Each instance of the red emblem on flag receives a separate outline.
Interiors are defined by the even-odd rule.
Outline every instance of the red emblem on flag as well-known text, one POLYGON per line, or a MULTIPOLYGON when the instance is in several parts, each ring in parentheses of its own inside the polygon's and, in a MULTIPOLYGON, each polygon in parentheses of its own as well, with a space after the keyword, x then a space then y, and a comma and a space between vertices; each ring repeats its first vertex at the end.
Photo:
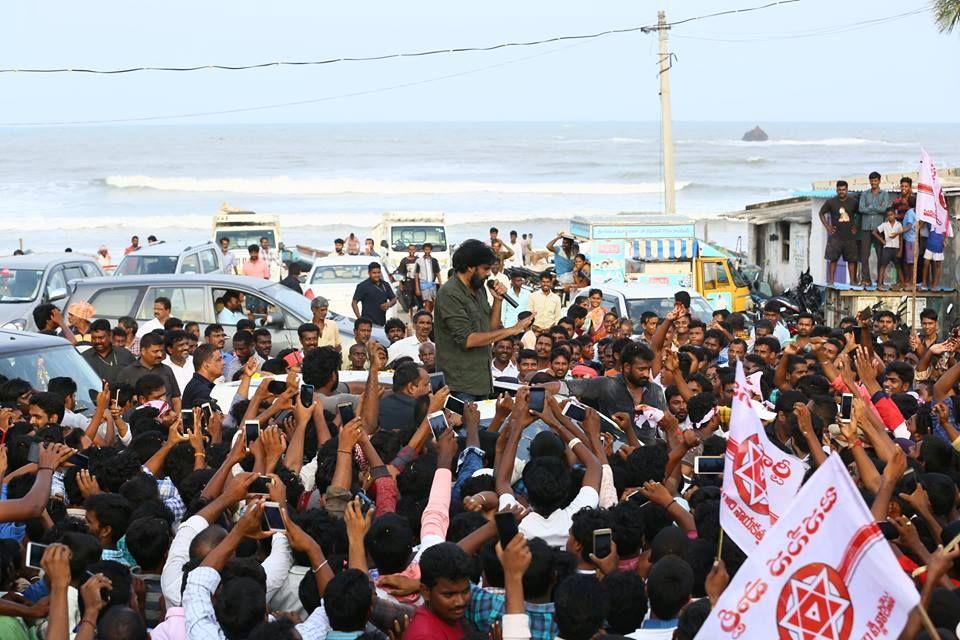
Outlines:
POLYGON ((848 638, 853 624, 854 612, 849 592, 840 574, 828 565, 821 563, 811 563, 797 570, 784 585, 780 594, 776 610, 779 640, 838 640, 848 638))
POLYGON ((753 434, 740 443, 734 456, 734 465, 733 478, 738 493, 745 504, 755 512, 764 515, 769 514, 769 504, 767 498, 767 491, 766 478, 764 472, 764 451, 760 446, 758 436, 753 434))

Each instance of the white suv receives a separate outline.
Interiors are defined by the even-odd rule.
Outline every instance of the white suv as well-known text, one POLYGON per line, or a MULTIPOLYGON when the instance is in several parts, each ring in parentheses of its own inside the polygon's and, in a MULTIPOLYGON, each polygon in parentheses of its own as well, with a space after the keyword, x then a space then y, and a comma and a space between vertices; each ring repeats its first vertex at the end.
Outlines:
POLYGON ((161 242, 141 248, 125 256, 115 270, 113 275, 118 276, 144 275, 199 274, 222 273, 224 268, 222 255, 212 241, 197 243, 173 242, 161 242))

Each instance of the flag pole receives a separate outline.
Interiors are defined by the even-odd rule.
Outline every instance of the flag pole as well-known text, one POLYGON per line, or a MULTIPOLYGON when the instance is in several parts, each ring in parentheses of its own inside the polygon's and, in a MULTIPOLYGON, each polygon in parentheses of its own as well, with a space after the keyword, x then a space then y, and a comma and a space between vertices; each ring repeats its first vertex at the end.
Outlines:
POLYGON ((911 331, 916 332, 917 320, 917 310, 916 308, 918 271, 919 235, 919 220, 915 217, 914 226, 913 257, 912 292, 911 331))
POLYGON ((724 534, 723 528, 721 527, 719 532, 719 536, 716 555, 716 559, 719 560, 721 559, 722 547, 723 546, 724 534))
POLYGON ((922 621, 928 633, 933 640, 941 640, 941 637, 938 633, 933 623, 921 602, 916 607, 920 615, 922 621))

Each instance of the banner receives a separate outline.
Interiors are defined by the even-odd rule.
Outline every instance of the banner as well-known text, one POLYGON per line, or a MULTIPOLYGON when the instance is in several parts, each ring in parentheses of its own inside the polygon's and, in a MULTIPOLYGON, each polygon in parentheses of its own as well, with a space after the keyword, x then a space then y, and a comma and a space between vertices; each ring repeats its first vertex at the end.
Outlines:
POLYGON ((766 532, 786 511, 800 487, 806 468, 801 460, 784 452, 770 442, 756 413, 752 407, 750 394, 742 363, 737 361, 736 383, 727 442, 722 491, 723 503, 720 514, 721 525, 728 536, 748 555, 762 540, 766 532))
POLYGON ((829 640, 896 638, 905 626, 911 609, 919 603, 919 594, 910 578, 901 570, 893 553, 838 455, 833 454, 800 491, 789 510, 767 534, 730 582, 697 635, 697 640, 721 638, 758 638, 784 640, 829 640))
POLYGON ((921 149, 921 162, 916 199, 916 212, 917 220, 930 223, 931 229, 952 238, 953 234, 947 203, 941 187, 936 168, 925 150, 921 149))

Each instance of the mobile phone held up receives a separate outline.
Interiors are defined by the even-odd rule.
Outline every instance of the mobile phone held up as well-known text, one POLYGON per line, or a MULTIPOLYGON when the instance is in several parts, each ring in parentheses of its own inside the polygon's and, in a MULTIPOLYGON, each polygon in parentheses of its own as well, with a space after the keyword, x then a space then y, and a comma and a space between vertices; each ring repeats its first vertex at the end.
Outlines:
POLYGON ((445 414, 441 411, 431 413, 428 417, 428 423, 435 440, 438 440, 449 427, 445 414))
POLYGON ((342 403, 337 405, 337 410, 341 420, 341 426, 344 426, 354 419, 355 415, 353 404, 348 402, 349 403, 342 403))
POLYGON ((724 463, 725 456, 696 456, 694 459, 694 475, 723 475, 724 463))
POLYGON ((445 409, 457 414, 463 416, 465 408, 465 403, 461 400, 451 395, 447 397, 444 406, 445 409))
POLYGON ((849 422, 852 417, 852 411, 853 395, 849 393, 846 393, 841 395, 840 414, 839 419, 845 422, 849 422))
POLYGON ((263 505, 263 518, 261 528, 265 531, 285 531, 285 525, 279 504, 275 502, 265 502, 263 505))
POLYGON ((247 447, 257 440, 260 434, 260 424, 258 420, 247 420, 244 424, 244 431, 247 447))
POLYGON ((593 554, 598 558, 603 558, 609 555, 612 551, 612 530, 608 528, 595 530, 593 533, 593 554))
POLYGON ((532 387, 530 390, 528 405, 530 411, 539 413, 544 411, 545 395, 545 388, 541 387, 532 387))
POLYGON ((315 389, 314 385, 302 384, 300 390, 300 402, 303 407, 308 408, 312 406, 314 398, 314 393, 315 389))
POLYGON ((445 377, 443 373, 432 373, 434 374, 429 374, 429 378, 431 390, 431 393, 437 393, 442 387, 446 386, 445 377))
POLYGON ((586 417, 586 408, 582 405, 576 403, 570 400, 565 406, 562 411, 562 415, 571 419, 572 420, 582 423, 586 417))
POLYGON ((26 560, 25 564, 27 567, 39 570, 41 569, 41 562, 43 555, 46 550, 48 545, 39 544, 30 541, 27 546, 26 560))
POLYGON ((495 514, 495 524, 497 529, 499 541, 502 548, 506 548, 507 544, 515 537, 519 530, 514 513, 510 511, 502 511, 495 514))

